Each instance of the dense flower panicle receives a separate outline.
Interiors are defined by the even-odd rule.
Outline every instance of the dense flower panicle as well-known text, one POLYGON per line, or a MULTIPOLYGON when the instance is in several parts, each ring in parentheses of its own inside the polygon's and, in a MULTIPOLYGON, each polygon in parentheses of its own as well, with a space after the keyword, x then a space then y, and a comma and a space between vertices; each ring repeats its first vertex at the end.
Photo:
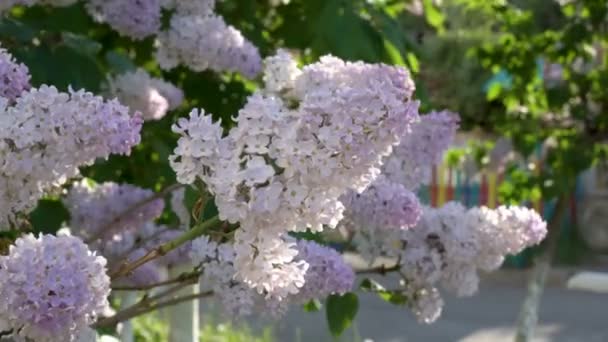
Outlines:
POLYGON ((134 112, 138 112, 142 113, 144 120, 160 120, 166 115, 168 111, 177 108, 183 101, 183 91, 172 84, 156 78, 151 77, 143 68, 132 72, 128 72, 109 79, 109 87, 108 92, 110 96, 115 96, 122 103, 127 106, 134 112))
POLYGON ((207 166, 214 162, 219 154, 219 146, 222 135, 222 128, 220 122, 213 123, 211 115, 205 115, 204 110, 193 109, 190 113, 188 118, 180 118, 172 128, 173 132, 180 134, 182 137, 178 140, 178 144, 169 160, 171 166, 176 173, 177 181, 183 184, 192 184, 198 176, 205 175, 207 166))
POLYGON ((97 316, 107 309, 109 304, 107 298, 110 292, 110 280, 106 273, 106 260, 90 251, 80 239, 70 236, 58 236, 44 235, 36 238, 32 235, 27 235, 16 240, 7 256, 0 256, 0 321, 4 321, 17 337, 37 341, 74 341, 81 331, 96 321, 97 316))
POLYGON ((292 57, 288 51, 281 49, 279 49, 275 55, 267 57, 264 61, 263 79, 266 91, 278 93, 279 92, 292 90, 295 86, 295 80, 300 76, 302 72, 298 66, 297 61, 292 57))
POLYGON ((235 280, 234 277, 236 271, 233 264, 235 253, 233 246, 227 243, 219 244, 210 240, 208 236, 203 236, 192 241, 192 247, 190 255, 195 265, 200 265, 204 273, 201 277, 201 286, 211 289, 221 302, 224 312, 232 317, 233 315, 242 316, 251 315, 256 304, 260 299, 258 294, 248 286, 235 280))
POLYGON ((4 228, 13 219, 15 214, 31 210, 44 193, 61 185, 79 174, 78 167, 91 164, 98 158, 106 158, 111 154, 128 154, 133 146, 139 143, 142 121, 139 115, 130 116, 127 108, 116 101, 104 102, 102 98, 82 90, 65 93, 60 92, 54 87, 44 86, 26 91, 18 98, 13 106, 7 106, 6 100, 0 99, 0 211, 0 227, 4 228))
POLYGON ((435 322, 441 315, 444 304, 444 302, 437 288, 422 288, 413 293, 414 302, 411 305, 413 314, 415 315, 419 322, 429 324, 435 322))
POLYGON ((285 314, 291 304, 298 305, 316 298, 324 298, 331 294, 337 293, 342 294, 351 290, 355 279, 353 270, 345 262, 339 253, 332 249, 307 241, 297 241, 298 260, 306 263, 310 266, 306 271, 305 282, 299 292, 279 299, 259 292, 235 278, 236 270, 234 266, 236 255, 233 245, 225 243, 219 244, 210 240, 208 236, 203 236, 193 241, 190 255, 195 264, 201 266, 204 272, 201 278, 201 284, 210 287, 222 302, 225 312, 231 315, 245 316, 260 312, 271 317, 278 318, 285 314))
POLYGON ((164 208, 164 201, 159 198, 134 208, 137 205, 150 198, 154 195, 153 191, 141 188, 128 184, 120 184, 108 182, 92 186, 86 179, 82 181, 75 183, 64 198, 63 202, 69 211, 71 217, 69 226, 72 227, 72 233, 86 240, 94 236, 101 236, 102 240, 107 239, 111 240, 113 235, 123 233, 132 234, 141 229, 148 223, 160 216, 164 208), (101 232, 109 227, 111 231, 101 232))
POLYGON ((322 299, 332 294, 344 294, 352 289, 355 279, 355 275, 353 269, 347 264, 339 253, 332 248, 323 246, 313 241, 300 240, 297 245, 298 253, 298 259, 306 262, 309 266, 305 275, 305 282, 299 292, 294 296, 296 301, 304 303, 312 299, 322 299))
MULTIPOLYGON (((304 68, 299 76, 291 82, 292 76, 271 75, 280 72, 295 73, 291 67, 266 68, 267 76, 275 85, 252 94, 236 118, 237 124, 224 138, 218 124, 213 124, 210 117, 194 111, 188 119, 182 119, 173 129, 182 136, 170 161, 181 183, 191 183, 197 178, 203 180, 215 197, 220 219, 241 224, 235 235, 235 265, 238 279, 264 293, 280 298, 295 294, 304 282, 306 264, 296 260, 297 253, 296 244, 285 238, 288 231, 322 230, 324 226, 335 227, 341 219, 344 207, 339 198, 349 190, 363 190, 378 176, 382 160, 417 118, 418 103, 411 100, 413 85, 405 69, 361 63, 346 63, 334 57, 323 57, 320 62, 304 68), (291 91, 274 93, 285 86, 292 87, 291 91)), ((281 53, 275 59, 277 65, 287 65, 286 56, 281 53)))
POLYGON ((444 152, 448 149, 453 140, 459 125, 459 118, 457 114, 446 111, 432 112, 426 115, 422 115, 419 122, 412 127, 411 133, 406 134, 399 145, 395 147, 393 153, 386 161, 384 165, 383 172, 391 181, 402 184, 407 188, 414 191, 418 189, 420 185, 426 183, 430 178, 432 167, 440 162, 444 152))
POLYGON ((4 49, 0 48, 0 97, 7 98, 10 104, 15 101, 17 97, 30 88, 30 78, 29 69, 23 64, 16 61, 11 54, 4 49))
POLYGON ((370 230, 395 229, 407 229, 417 224, 422 212, 422 207, 416 195, 402 185, 389 181, 381 175, 373 184, 369 186, 367 190, 360 194, 352 191, 342 197, 342 201, 346 208, 343 221, 339 224, 349 230, 361 230, 351 226, 356 225, 370 230))
POLYGON ((140 40, 157 33, 161 25, 161 0, 88 0, 86 7, 92 17, 101 22, 105 22, 121 35, 129 37, 136 40, 140 40))
POLYGON ((538 244, 545 238, 547 231, 546 223, 538 213, 531 209, 525 207, 513 206, 501 206, 496 209, 490 209, 486 207, 474 208, 469 211, 466 218, 469 226, 474 227, 479 243, 482 248, 477 258, 477 262, 480 268, 487 270, 492 270, 498 268, 504 259, 504 256, 508 254, 514 255, 519 253, 527 247, 538 244))
POLYGON ((546 235, 546 224, 539 215, 532 210, 523 207, 473 208, 468 210, 458 203, 450 202, 440 208, 425 208, 417 225, 410 230, 394 231, 380 230, 363 226, 355 226, 355 241, 365 254, 372 257, 381 255, 396 258, 400 261, 400 271, 405 281, 404 291, 408 298, 412 310, 421 322, 430 323, 440 316, 442 302, 438 287, 460 296, 470 296, 477 292, 479 280, 478 269, 489 271, 497 269, 506 255, 519 253, 525 248, 539 243, 546 235))
POLYGON ((171 19, 170 27, 166 30, 159 33, 158 40, 157 61, 162 69, 172 69, 180 65, 184 65, 195 71, 201 71, 210 70, 218 72, 231 71, 239 72, 249 78, 255 77, 261 70, 262 64, 260 55, 256 47, 250 42, 235 28, 226 24, 222 17, 215 15, 174 15, 171 19))

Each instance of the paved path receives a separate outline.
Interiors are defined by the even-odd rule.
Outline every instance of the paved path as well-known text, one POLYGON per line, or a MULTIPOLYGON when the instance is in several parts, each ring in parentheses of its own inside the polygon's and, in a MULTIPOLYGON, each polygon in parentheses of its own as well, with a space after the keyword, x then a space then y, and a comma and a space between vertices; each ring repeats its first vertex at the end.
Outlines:
MULTIPOLYGON (((510 285, 490 284, 482 287, 480 293, 476 297, 462 299, 447 297, 443 315, 434 325, 419 325, 408 311, 388 305, 372 295, 361 294, 360 311, 354 327, 340 341, 357 341, 392 342, 447 342, 451 341, 474 342, 495 342, 512 341, 515 319, 525 292, 523 288, 510 285)), ((536 341, 577 342, 608 342, 608 295, 603 295, 572 291, 556 287, 546 289, 541 308, 541 324, 536 341)), ((333 341, 327 332, 324 313, 305 313, 295 309, 275 327, 280 342, 300 341, 333 341)))
MULTIPOLYGON (((431 325, 418 324, 407 309, 390 305, 378 299, 375 295, 364 293, 360 294, 360 309, 355 324, 337 341, 346 342, 512 342, 515 329, 515 321, 521 304, 526 293, 524 286, 528 276, 525 271, 503 270, 485 275, 481 282, 479 294, 469 298, 444 297, 446 303, 442 317, 435 323, 431 325)), ((597 294, 565 289, 565 282, 575 271, 563 268, 551 270, 548 280, 548 285, 543 296, 540 315, 540 323, 535 342, 608 342, 608 294, 597 294)), ((336 342, 329 334, 324 312, 306 313, 301 310, 293 309, 281 322, 249 322, 255 327, 271 325, 279 342, 336 342)), ((357 267, 357 260, 350 260, 357 267)), ((602 271, 607 271, 605 262, 602 271)))

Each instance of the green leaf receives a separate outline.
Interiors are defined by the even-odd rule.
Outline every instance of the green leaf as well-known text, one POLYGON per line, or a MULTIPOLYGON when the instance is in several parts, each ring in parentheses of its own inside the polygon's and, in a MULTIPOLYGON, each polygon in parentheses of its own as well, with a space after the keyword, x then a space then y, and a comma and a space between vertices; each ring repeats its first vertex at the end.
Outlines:
POLYGON ((419 63, 418 59, 414 53, 408 52, 406 55, 407 60, 410 68, 413 73, 418 73, 419 71, 419 63))
POLYGON ((402 292, 392 291, 384 291, 378 293, 378 296, 385 301, 395 305, 403 305, 407 304, 408 300, 408 297, 403 294, 402 292))
POLYGON ((347 293, 341 296, 339 295, 332 295, 327 298, 326 309, 326 315, 330 331, 334 337, 340 336, 352 323, 357 313, 359 304, 357 295, 353 293, 347 293))
POLYGON ((318 312, 322 307, 322 303, 317 299, 313 299, 311 300, 305 304, 304 304, 303 308, 305 312, 318 312))
POLYGON ((391 42, 390 41, 385 39, 384 42, 385 49, 392 63, 396 65, 401 65, 401 66, 405 65, 405 63, 398 48, 391 42))
POLYGON ((101 44, 84 36, 68 32, 62 32, 62 38, 64 45, 72 49, 77 52, 90 57, 94 57, 100 52, 102 48, 101 44))
POLYGON ((501 92, 502 88, 502 87, 501 83, 497 82, 491 84, 487 92, 486 96, 487 100, 491 101, 497 99, 501 92))
POLYGON ((37 31, 26 25, 18 21, 8 18, 0 19, 0 36, 9 40, 13 40, 17 42, 24 43, 29 43, 36 37, 37 31))
POLYGON ((423 0, 423 6, 425 17, 428 23, 434 28, 440 32, 440 33, 444 31, 444 27, 443 26, 445 19, 444 15, 440 12, 438 8, 437 9, 431 0, 423 0))
POLYGON ((136 67, 130 59, 125 55, 121 53, 113 51, 110 51, 105 54, 105 59, 107 63, 112 70, 118 74, 124 73, 130 71, 136 70, 136 67))
POLYGON ((52 234, 61 228, 61 225, 69 219, 69 213, 59 200, 48 199, 44 199, 39 201, 37 208, 30 213, 30 221, 35 232, 40 233, 52 234))
POLYGON ((366 278, 361 282, 360 287, 363 291, 375 293, 383 300, 392 304, 397 305, 404 305, 408 302, 408 297, 404 295, 401 291, 391 291, 387 290, 379 283, 372 279, 366 278))

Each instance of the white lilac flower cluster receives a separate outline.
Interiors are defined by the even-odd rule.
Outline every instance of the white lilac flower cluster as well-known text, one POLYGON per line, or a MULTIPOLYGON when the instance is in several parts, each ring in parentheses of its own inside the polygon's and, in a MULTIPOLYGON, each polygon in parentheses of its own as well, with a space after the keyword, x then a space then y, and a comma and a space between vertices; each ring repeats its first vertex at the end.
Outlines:
POLYGON ((381 230, 375 232, 368 230, 356 237, 356 244, 367 254, 387 256, 399 260, 400 273, 403 277, 403 290, 408 299, 413 312, 421 322, 430 323, 436 320, 441 313, 443 303, 438 287, 459 296, 470 296, 477 292, 479 280, 477 270, 491 271, 497 269, 508 254, 517 254, 527 247, 540 243, 547 233, 546 224, 536 212, 527 208, 514 206, 502 206, 496 209, 490 209, 486 207, 467 209, 455 202, 451 202, 440 208, 425 208, 418 224, 410 230, 381 230))
POLYGON ((175 10, 168 29, 162 31, 158 34, 156 59, 162 69, 172 69, 182 64, 195 71, 201 71, 210 70, 218 72, 229 71, 237 71, 249 78, 253 78, 261 71, 262 63, 258 49, 250 42, 235 28, 225 23, 223 18, 213 12, 214 1, 204 0, 187 0, 183 1, 168 1, 164 4, 167 8, 175 10))
POLYGON ((6 98, 12 104, 22 93, 30 88, 30 78, 29 69, 22 63, 18 63, 11 54, 4 49, 0 47, 0 97, 6 98))
POLYGON ((161 79, 151 77, 143 68, 138 70, 121 74, 109 79, 107 92, 109 96, 114 96, 122 103, 130 108, 132 112, 141 112, 145 121, 152 120, 160 120, 166 115, 168 111, 173 110, 180 106, 184 99, 183 91, 172 84, 161 79))
POLYGON ((320 245, 314 242, 301 240, 296 243, 297 259, 302 261, 309 265, 305 275, 305 282, 300 292, 283 298, 269 297, 259 293, 246 284, 240 282, 233 277, 236 271, 234 265, 236 254, 233 245, 228 243, 219 243, 209 240, 209 236, 204 236, 192 241, 191 257, 195 264, 202 268, 201 285, 209 287, 220 300, 225 312, 229 315, 245 316, 261 312, 275 318, 282 316, 288 309, 290 304, 302 304, 314 299, 321 299, 331 294, 342 294, 351 290, 354 284, 355 276, 353 271, 338 252, 331 248, 320 245))
POLYGON ((36 239, 33 235, 25 235, 15 241, 7 256, 0 256, 0 331, 12 330, 17 340, 48 342, 65 341, 76 341, 78 335, 96 320, 97 316, 104 312, 109 306, 107 299, 110 292, 110 280, 106 273, 106 260, 93 252, 78 238, 70 236, 60 236, 42 235, 36 239))
POLYGON ((161 0, 87 0, 85 7, 91 16, 98 22, 105 22, 115 31, 124 36, 130 37, 136 40, 140 40, 158 33, 161 26, 161 0))
POLYGON ((182 136, 170 161, 179 181, 188 185, 198 178, 205 182, 210 192, 214 195, 221 219, 241 224, 235 235, 235 265, 237 278, 261 292, 280 298, 297 293, 303 283, 307 264, 296 260, 296 245, 285 241, 286 232, 307 230, 321 231, 324 226, 335 227, 341 219, 344 207, 339 198, 349 190, 362 191, 379 175, 382 161, 418 117, 418 102, 412 99, 414 86, 406 69, 383 65, 345 62, 335 57, 327 56, 301 70, 275 64, 294 65, 294 61, 280 56, 269 61, 265 79, 274 80, 272 89, 264 89, 253 94, 239 113, 236 126, 223 138, 220 123, 213 123, 211 117, 195 110, 186 118, 180 119, 173 129, 182 136), (275 75, 277 71, 294 71, 297 75, 275 75))
POLYGON ((408 189, 415 191, 423 184, 427 183, 430 179, 432 167, 440 162, 445 150, 448 149, 453 140, 459 125, 459 117, 457 114, 447 111, 433 112, 420 116, 420 121, 412 127, 412 131, 404 136, 400 145, 394 148, 394 152, 386 161, 383 169, 383 173, 389 180, 403 185, 408 189))
POLYGON ((101 98, 83 90, 64 93, 51 86, 44 85, 23 93, 18 97, 13 105, 9 105, 7 100, 0 98, 0 209, 0 227, 5 228, 14 219, 16 214, 31 210, 44 193, 58 187, 79 174, 79 167, 92 164, 97 158, 106 158, 111 154, 129 154, 132 146, 139 143, 142 120, 139 114, 131 116, 127 107, 123 106, 117 101, 105 101, 101 98))

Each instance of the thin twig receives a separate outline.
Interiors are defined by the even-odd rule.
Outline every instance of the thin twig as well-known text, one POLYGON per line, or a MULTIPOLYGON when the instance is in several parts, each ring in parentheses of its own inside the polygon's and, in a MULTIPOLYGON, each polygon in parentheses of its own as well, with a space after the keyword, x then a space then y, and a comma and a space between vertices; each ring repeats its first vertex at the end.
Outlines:
POLYGON ((220 224, 219 216, 215 216, 203 222, 202 222, 173 240, 160 245, 150 251, 142 257, 130 263, 124 263, 115 271, 110 274, 111 279, 115 279, 128 274, 137 268, 146 263, 159 257, 163 256, 187 242, 204 234, 208 229, 220 224))
POLYGON ((137 316, 151 312, 166 307, 176 305, 180 303, 202 298, 209 297, 213 295, 213 291, 208 291, 182 296, 167 300, 159 303, 153 306, 148 307, 139 311, 137 316))
POLYGON ((117 223, 132 214, 133 211, 140 209, 146 205, 152 202, 164 198, 168 194, 185 186, 186 185, 180 184, 173 184, 158 192, 132 205, 115 217, 108 223, 100 227, 94 235, 85 241, 89 244, 98 240, 113 230, 117 223))
POLYGON ((153 296, 145 296, 137 303, 125 309, 118 312, 112 316, 100 320, 93 326, 97 328, 102 327, 110 327, 115 325, 120 322, 124 321, 142 314, 153 310, 147 310, 154 307, 155 308, 158 302, 163 298, 171 295, 185 287, 196 283, 197 279, 190 279, 192 280, 185 281, 165 290, 158 294, 153 296))
POLYGON ((111 291, 142 291, 149 290, 154 288, 172 284, 179 283, 190 280, 199 278, 203 271, 195 271, 193 272, 183 273, 176 277, 168 280, 154 283, 148 284, 141 286, 113 286, 111 291))
POLYGON ((384 275, 387 273, 389 273, 397 271, 400 269, 400 265, 398 263, 392 266, 380 265, 381 266, 366 269, 358 270, 355 271, 356 274, 379 274, 384 275))

